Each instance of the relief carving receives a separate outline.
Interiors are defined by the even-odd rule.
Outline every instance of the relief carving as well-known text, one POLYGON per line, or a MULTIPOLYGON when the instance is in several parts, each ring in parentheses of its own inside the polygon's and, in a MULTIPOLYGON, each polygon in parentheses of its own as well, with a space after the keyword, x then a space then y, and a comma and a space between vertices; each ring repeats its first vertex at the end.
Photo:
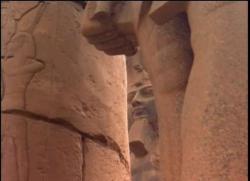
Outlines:
POLYGON ((139 51, 135 56, 127 57, 127 66, 128 88, 128 116, 129 136, 129 140, 131 163, 132 181, 142 181, 159 180, 159 150, 158 139, 159 139, 157 115, 155 106, 155 102, 152 85, 149 79, 148 74, 144 69, 140 62, 143 60, 139 51))

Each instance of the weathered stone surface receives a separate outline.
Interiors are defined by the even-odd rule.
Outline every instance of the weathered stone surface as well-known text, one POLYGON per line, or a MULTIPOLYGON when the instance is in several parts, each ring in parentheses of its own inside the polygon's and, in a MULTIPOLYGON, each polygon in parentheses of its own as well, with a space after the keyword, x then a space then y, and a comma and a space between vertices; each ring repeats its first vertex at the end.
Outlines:
MULTIPOLYGON (((228 2, 217 1, 201 2, 186 2, 187 6, 176 5, 184 2, 164 2, 152 2, 151 9, 145 7, 141 13, 139 26, 136 32, 143 59, 143 64, 149 75, 155 90, 156 104, 159 117, 161 156, 161 164, 162 180, 181 180, 185 181, 198 180, 247 180, 246 164, 247 156, 246 150, 247 142, 247 114, 246 110, 247 106, 247 48, 247 2, 228 2), (185 12, 179 14, 185 6, 185 12), (194 53, 194 64, 192 64, 194 53)), ((126 52, 120 49, 121 54, 126 52)))
POLYGON ((87 2, 86 10, 83 17, 83 28, 82 32, 85 37, 87 37, 88 41, 96 46, 96 48, 103 51, 109 55, 117 55, 124 54, 128 56, 134 55, 136 52, 137 41, 135 32, 138 26, 139 20, 139 15, 142 4, 142 2, 135 2, 133 3, 124 1, 120 2, 115 2, 107 1, 103 2, 99 1, 93 2, 87 2))
POLYGON ((2 143, 5 147, 3 153, 3 178, 8 181, 25 180, 45 180, 45 172, 50 180, 112 180, 129 180, 129 163, 126 109, 138 109, 132 113, 128 112, 128 124, 130 129, 132 170, 133 180, 157 180, 159 176, 159 158, 157 146, 159 144, 161 153, 161 179, 173 181, 211 181, 247 181, 247 87, 247 11, 246 2, 224 2, 220 1, 194 2, 167 1, 163 2, 88 2, 86 13, 91 9, 92 15, 81 18, 83 8, 72 2, 15 2, 11 1, 10 5, 4 4, 7 11, 0 12, 4 15, 1 27, 7 27, 3 34, 3 59, 5 94, 2 104, 3 118, 10 122, 2 122, 2 143), (152 90, 146 80, 137 82, 144 73, 137 65, 133 66, 140 76, 130 85, 131 78, 128 78, 128 98, 131 103, 125 107, 126 97, 125 87, 126 82, 124 57, 120 56, 110 57, 96 50, 79 34, 82 21, 83 21, 83 33, 92 45, 110 55, 134 55, 139 44, 143 58, 142 63, 149 74, 154 89, 159 121, 159 141, 150 134, 144 137, 146 130, 155 130, 154 121, 145 124, 145 100, 141 98, 143 93, 152 90), (43 157, 46 153, 53 156, 50 166, 43 157), (70 159, 69 165, 59 163, 65 159, 70 159), (61 165, 53 172, 45 169, 61 165), (53 137, 47 141, 49 132, 53 137), (46 151, 45 145, 53 149, 46 151), (70 146, 75 150, 69 150, 70 146))
POLYGON ((183 109, 182 130, 183 153, 182 180, 188 181, 197 180, 230 181, 240 180, 246 181, 248 177, 247 168, 247 142, 248 138, 247 133, 247 95, 248 84, 247 82, 248 60, 247 39, 248 35, 247 28, 247 2, 238 2, 220 2, 190 3, 188 10, 188 16, 192 33, 192 45, 195 56, 194 62, 190 76, 183 109))
POLYGON ((125 34, 126 38, 128 38, 134 46, 137 46, 138 44, 137 42, 136 31, 139 25, 139 19, 143 3, 142 1, 135 1, 132 3, 128 1, 123 1, 122 3, 118 3, 114 11, 115 15, 114 17, 114 21, 117 26, 118 30, 125 34))
POLYGON ((192 53, 189 40, 189 30, 185 14, 180 14, 161 26, 155 24, 149 16, 145 16, 141 23, 141 24, 138 34, 138 40, 141 47, 141 52, 143 56, 143 64, 151 79, 155 95, 159 126, 159 141, 161 160, 160 159, 162 179, 163 180, 179 181, 181 172, 181 159, 182 155, 181 150, 181 115, 185 89, 192 63, 192 53))
POLYGON ((130 148, 132 180, 135 181, 142 181, 159 180, 159 156, 158 133, 158 127, 157 116, 154 103, 154 97, 151 83, 149 80, 147 72, 143 68, 141 64, 142 57, 140 53, 135 54, 137 55, 131 57, 127 57, 127 68, 128 90, 128 113, 129 135, 129 142, 130 148))
POLYGON ((85 180, 88 181, 96 181, 103 180, 108 181, 112 180, 117 181, 123 180, 121 181, 131 181, 130 176, 127 171, 124 167, 123 163, 120 160, 119 155, 115 154, 117 153, 110 149, 107 149, 101 145, 95 143, 90 140, 86 139, 86 143, 84 149, 85 156, 84 169, 85 180), (107 159, 104 158, 109 158, 107 159))
POLYGON ((150 8, 149 15, 154 21, 156 23, 160 25, 162 25, 175 16, 182 12, 184 12, 187 5, 187 2, 183 1, 153 1, 151 6, 150 8))
POLYGON ((148 140, 145 140, 147 136, 147 134, 150 134, 146 131, 148 131, 147 127, 149 123, 148 122, 147 120, 142 120, 144 121, 135 121, 132 125, 129 131, 129 137, 130 147, 130 151, 136 155, 137 157, 141 157, 146 155, 149 151, 145 146, 145 142, 148 140))
MULTIPOLYGON (((18 15, 19 19, 15 20, 17 26, 15 31, 12 30, 13 25, 6 25, 6 33, 13 32, 10 37, 10 41, 5 44, 7 48, 6 58, 3 63, 4 75, 6 92, 2 104, 2 113, 10 115, 22 116, 30 120, 41 120, 49 124, 56 124, 80 136, 83 140, 87 138, 102 148, 96 151, 106 150, 104 155, 101 159, 93 160, 93 164, 98 164, 103 165, 102 160, 105 164, 109 160, 115 158, 117 163, 121 164, 118 168, 112 164, 104 170, 99 170, 99 174, 98 178, 107 171, 110 173, 115 172, 120 175, 119 179, 114 177, 117 181, 124 180, 128 180, 130 174, 127 125, 126 100, 126 90, 125 57, 121 56, 116 56, 110 57, 97 50, 92 46, 81 36, 80 25, 83 10, 80 6, 73 2, 40 2, 34 8, 27 5, 28 10, 22 15, 18 15)), ((66 176, 62 179, 58 172, 50 176, 48 180, 76 180, 81 179, 82 171, 76 171, 78 175, 74 176, 63 167, 66 176)), ((78 158, 69 153, 63 147, 61 151, 72 156, 72 162, 64 167, 78 168, 82 168, 84 153, 78 158)), ((30 2, 10 2, 11 10, 8 18, 12 19, 16 9, 19 5, 23 7, 30 2)), ((67 162, 58 154, 51 163, 55 168, 63 162, 67 162)), ((12 170, 4 170, 6 176, 4 180, 9 181, 12 170)), ((30 149, 34 149, 36 153, 41 152, 43 148, 37 148, 28 141, 30 145, 30 149)), ((41 138, 36 138, 34 133, 34 138, 38 142, 43 141, 47 135, 41 135, 41 138)), ((32 169, 28 175, 35 179, 36 172, 32 169)), ((59 143, 52 142, 56 148, 59 143)), ((10 163, 4 162, 3 168, 10 163)), ((14 158, 13 160, 18 163, 21 161, 14 158)), ((33 160, 40 160, 34 156, 33 160)), ((50 165, 49 161, 43 165, 50 165)), ((73 145, 79 143, 72 141, 73 145)), ((55 135, 55 140, 59 135, 55 135)), ((32 140, 29 136, 27 140, 32 140)), ((20 130, 21 133, 26 130, 20 130)), ((25 159, 24 155, 21 159, 25 159)))
POLYGON ((157 155, 158 157, 154 158, 152 154, 148 154, 148 155, 142 158, 138 157, 136 157, 133 155, 131 155, 131 159, 133 162, 131 166, 132 166, 132 180, 135 181, 139 181, 143 180, 148 181, 159 181, 160 179, 159 165, 159 155, 157 155))
POLYGON ((47 180, 58 180, 66 181, 70 180, 79 181, 83 181, 82 168, 83 159, 82 148, 82 140, 80 134, 73 132, 62 126, 44 122, 43 120, 36 120, 22 116, 2 114, 1 119, 2 129, 1 133, 2 141, 2 179, 7 181, 26 180, 34 180, 38 181, 47 180))

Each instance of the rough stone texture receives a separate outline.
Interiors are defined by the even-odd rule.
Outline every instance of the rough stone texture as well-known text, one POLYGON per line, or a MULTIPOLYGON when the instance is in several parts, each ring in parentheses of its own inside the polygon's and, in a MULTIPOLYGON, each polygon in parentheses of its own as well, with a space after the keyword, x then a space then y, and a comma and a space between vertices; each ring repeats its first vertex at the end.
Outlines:
POLYGON ((188 1, 153 1, 148 14, 157 24, 162 25, 173 18, 173 17, 177 15, 181 12, 184 12, 186 8, 187 2, 188 1))
MULTIPOLYGON (((204 2, 200 3, 189 1, 186 10, 188 21, 185 13, 179 14, 166 23, 158 27, 149 15, 151 2, 138 3, 138 15, 141 22, 135 24, 138 31, 132 32, 131 21, 125 17, 124 11, 116 11, 115 17, 122 13, 121 19, 125 22, 131 22, 127 25, 125 36, 114 28, 119 22, 111 22, 111 28, 104 23, 99 22, 93 26, 83 28, 93 28, 91 36, 87 36, 89 42, 95 45, 99 49, 111 55, 124 54, 135 54, 135 43, 127 41, 127 34, 137 34, 143 57, 142 63, 148 72, 154 88, 157 109, 159 118, 162 180, 174 180, 190 181, 197 180, 208 181, 212 180, 219 181, 245 181, 247 177, 247 84, 247 2, 204 2), (191 39, 192 51, 190 45, 190 34, 188 25, 191 29, 191 39), (192 49, 194 53, 194 63, 191 70, 193 57, 192 49)), ((124 72, 124 62, 118 62, 119 57, 111 58, 89 46, 80 36, 80 8, 71 2, 66 3, 33 1, 24 3, 11 2, 10 13, 1 25, 8 27, 8 31, 4 32, 5 53, 4 70, 4 78, 6 82, 6 89, 3 104, 4 112, 10 116, 21 116, 32 121, 42 120, 49 125, 53 123, 63 126, 62 130, 63 136, 68 131, 84 138, 82 150, 90 149, 95 151, 88 152, 88 158, 96 158, 103 164, 101 154, 108 155, 111 162, 107 164, 107 168, 101 170, 98 164, 95 168, 107 178, 107 169, 117 169, 122 175, 129 170, 126 125, 120 120, 126 120, 126 109, 124 109, 126 94, 124 90, 125 79, 124 72), (119 166, 113 167, 111 163, 116 163, 119 154, 119 166), (109 87, 111 91, 105 91, 105 87, 109 87), (78 51, 82 48, 87 51, 78 51)), ((3 136, 2 140, 6 147, 4 158, 8 154, 15 155, 15 145, 13 139, 3 136)), ((27 156, 23 156, 21 177, 27 177, 27 156)), ((22 121, 19 132, 21 138, 27 130, 22 127, 28 121, 22 121)), ((6 164, 13 165, 18 156, 13 156, 6 164)), ((159 16, 164 15, 164 11, 160 8, 155 9, 159 16)), ((126 9, 129 3, 120 3, 122 10, 126 9)), ((25 139, 21 139, 20 144, 21 152, 25 143, 25 139)), ((93 175, 90 179, 95 178, 100 179, 99 175, 87 171, 93 175)), ((6 174, 10 180, 18 178, 14 175, 6 174)), ((13 121, 13 129, 17 118, 5 118, 13 121)), ((82 159, 87 156, 85 152, 81 154, 82 159)), ((91 168, 81 162, 82 167, 91 168)), ((19 166, 14 166, 10 168, 18 170, 19 166)), ((147 169, 146 161, 142 169, 147 169)), ((94 160, 85 160, 92 164, 94 160)), ((39 129, 45 125, 37 125, 39 129)), ((124 181, 129 177, 125 174, 124 181)), ((117 175, 110 179, 117 179, 117 175)), ((144 149, 148 148, 143 144, 144 149)))
POLYGON ((119 155, 113 150, 102 147, 96 143, 92 141, 87 139, 86 142, 84 149, 85 155, 85 165, 84 169, 85 175, 85 180, 88 181, 103 181, 101 180, 110 181, 112 180, 117 181, 131 181, 130 176, 127 171, 121 163, 119 155))
POLYGON ((181 159, 182 155, 181 150, 181 114, 185 90, 186 85, 192 62, 192 53, 189 40, 189 29, 186 20, 185 14, 180 14, 160 27, 156 25, 149 16, 145 16, 141 23, 138 34, 138 39, 143 57, 143 65, 148 72, 151 79, 154 90, 159 123, 160 160, 160 168, 163 181, 164 180, 179 181, 181 173, 181 159))
POLYGON ((59 2, 55 1, 49 2, 18 2, 9 2, 7 13, 4 18, 4 44, 6 48, 3 65, 5 88, 5 94, 2 104, 3 123, 8 122, 9 128, 4 131, 6 135, 16 134, 16 130, 21 137, 16 142, 17 148, 13 148, 13 140, 3 136, 5 147, 3 154, 5 158, 2 167, 5 181, 24 180, 28 177, 32 180, 44 179, 46 174, 46 181, 65 180, 99 180, 101 176, 103 181, 113 181, 129 180, 130 172, 128 143, 126 103, 126 89, 125 56, 110 57, 92 47, 81 35, 80 22, 83 11, 81 7, 73 2, 59 2), (89 168, 99 165, 105 166, 109 161, 109 165, 104 169, 98 169, 92 179, 91 172, 85 172, 84 167, 89 168), (52 150, 45 153, 53 156, 52 162, 46 160, 42 155, 45 146, 52 150), (20 175, 13 175, 14 170, 19 168, 7 166, 15 163, 21 164, 20 175), (91 152, 84 152, 88 146, 86 139, 93 142, 94 146, 91 152), (28 152, 14 156, 15 149, 28 152), (93 158, 89 165, 84 165, 85 158, 93 158), (45 167, 56 167, 55 173, 45 167), (12 160, 7 159, 9 153, 13 154, 12 160), (60 130, 50 133, 50 128, 60 130), (102 151, 103 157, 95 157, 102 151), (28 123, 33 128, 25 128, 28 123), (46 134, 52 134, 52 139, 46 134), (29 136, 25 134, 30 131, 29 136), (50 140, 48 144, 45 139, 50 140), (33 161, 29 161, 29 156, 33 161), (40 142, 41 146, 37 147, 40 142))
POLYGON ((212 180, 219 181, 228 180, 226 181, 247 180, 247 117, 247 52, 247 2, 233 1, 229 2, 217 1, 197 2, 189 1, 186 6, 185 13, 178 13, 180 7, 175 7, 179 3, 168 2, 152 2, 147 5, 143 3, 140 14, 139 30, 136 32, 143 57, 143 63, 152 81, 154 89, 159 120, 160 133, 161 163, 162 180, 175 180, 190 181, 197 180, 208 181, 212 180), (164 11, 172 4, 171 12, 164 11), (190 77, 189 76, 193 59, 194 62, 190 77), (168 15, 173 17, 170 21, 168 15), (161 24, 161 26, 154 25, 156 23, 161 24), (192 50, 194 54, 194 61, 192 55, 192 50), (189 25, 191 30, 189 34, 189 25), (189 39, 191 36, 191 44, 189 39))
POLYGON ((86 36, 89 42, 95 45, 96 48, 103 51, 109 55, 117 55, 124 54, 128 56, 131 56, 135 54, 137 50, 136 47, 138 45, 135 31, 139 24, 140 10, 143 3, 141 2, 132 2, 134 3, 124 1, 120 2, 102 1, 92 1, 87 3, 85 13, 83 17, 83 28, 82 32, 84 36, 86 36))
MULTIPOLYGON (((91 1, 87 3, 85 12, 83 18, 84 25, 82 33, 89 38, 89 42, 95 42, 97 48, 109 54, 115 55, 116 54, 121 54, 121 52, 125 52, 126 55, 133 55, 136 51, 136 50, 132 43, 119 29, 130 28, 132 23, 122 22, 121 25, 124 28, 119 28, 119 26, 114 26, 112 15, 113 7, 110 6, 115 3, 108 1, 103 2, 99 1, 91 1), (111 43, 107 45, 102 43, 102 42, 107 39, 111 40, 111 43), (106 26, 102 26, 105 22, 106 26), (106 49, 110 49, 107 52, 106 49)), ((119 9, 120 11, 124 11, 120 8, 119 9)))
POLYGON ((247 2, 203 2, 201 3, 190 3, 188 10, 188 16, 192 33, 192 46, 194 53, 194 62, 190 76, 188 86, 185 97, 182 122, 183 158, 182 181, 202 180, 203 181, 246 181, 248 177, 247 168, 247 142, 248 138, 247 133, 247 99, 248 95, 247 70, 248 58, 247 43, 248 38, 247 27, 247 2))
POLYGON ((159 180, 159 161, 158 128, 157 116, 154 101, 154 97, 151 83, 146 72, 143 68, 140 62, 142 59, 140 52, 138 52, 135 56, 127 57, 127 66, 128 88, 128 114, 129 136, 131 163, 132 181, 155 181, 159 180))
POLYGON ((82 139, 80 134, 73 132, 62 126, 44 122, 45 121, 31 119, 24 116, 14 115, 7 115, 3 114, 1 118, 2 130, 1 135, 3 139, 2 142, 2 152, 3 156, 2 161, 2 179, 6 181, 31 180, 38 181, 49 180, 53 180, 70 181, 68 180, 81 181, 84 179, 82 169, 83 158, 82 149, 82 139))

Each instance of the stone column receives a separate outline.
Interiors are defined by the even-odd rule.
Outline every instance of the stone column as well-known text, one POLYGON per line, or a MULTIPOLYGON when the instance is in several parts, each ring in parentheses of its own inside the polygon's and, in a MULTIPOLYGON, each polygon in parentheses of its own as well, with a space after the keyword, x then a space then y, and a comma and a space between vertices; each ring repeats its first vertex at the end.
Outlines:
POLYGON ((192 34, 192 46, 194 53, 194 61, 185 98, 182 121, 183 158, 182 181, 189 181, 200 180, 205 181, 247 181, 247 175, 247 95, 248 84, 247 81, 247 53, 248 55, 247 46, 247 2, 190 2, 187 11, 192 34))
POLYGON ((189 39, 190 35, 187 19, 185 14, 180 14, 166 23, 160 26, 155 24, 151 18, 147 15, 142 19, 137 33, 138 35, 138 42, 140 46, 143 57, 143 63, 151 79, 154 91, 158 116, 159 126, 160 163, 160 168, 162 176, 161 180, 179 181, 181 173, 181 160, 182 156, 181 149, 181 114, 185 90, 192 62, 192 52, 189 39))
POLYGON ((57 180, 64 181, 111 181, 130 181, 129 166, 126 103, 126 85, 125 64, 123 56, 108 56, 89 45, 81 34, 80 26, 83 9, 75 2, 39 1, 22 2, 14 1, 9 3, 4 21, 4 42, 5 49, 3 66, 5 87, 1 113, 2 137, 2 177, 4 181, 53 181, 57 180))

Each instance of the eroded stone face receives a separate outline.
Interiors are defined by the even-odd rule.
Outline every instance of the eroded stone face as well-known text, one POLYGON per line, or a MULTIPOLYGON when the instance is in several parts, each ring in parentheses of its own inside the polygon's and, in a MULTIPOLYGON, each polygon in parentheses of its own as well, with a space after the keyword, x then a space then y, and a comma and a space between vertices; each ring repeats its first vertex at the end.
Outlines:
POLYGON ((140 63, 140 54, 136 54, 135 56, 127 58, 128 84, 128 115, 129 137, 131 158, 132 178, 133 181, 141 181, 158 180, 159 159, 158 144, 158 133, 157 116, 155 108, 153 90, 151 82, 150 82, 147 74, 143 67, 140 63))

